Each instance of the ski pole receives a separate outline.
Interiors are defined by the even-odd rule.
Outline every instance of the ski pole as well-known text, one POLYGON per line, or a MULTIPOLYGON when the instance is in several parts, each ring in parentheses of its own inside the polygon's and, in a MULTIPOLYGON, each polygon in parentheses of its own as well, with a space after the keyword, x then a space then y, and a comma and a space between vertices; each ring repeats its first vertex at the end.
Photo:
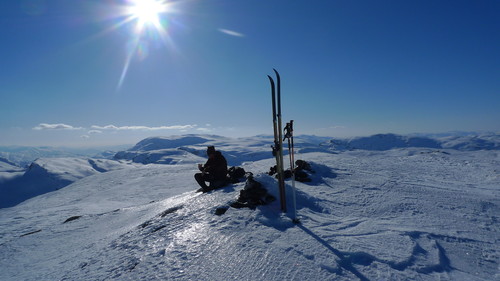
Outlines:
POLYGON ((298 223, 299 221, 297 217, 296 205, 295 182, 295 176, 294 157, 294 153, 293 132, 293 120, 290 121, 290 122, 286 124, 286 126, 284 130, 285 132, 285 136, 283 140, 287 139, 288 141, 289 156, 290 162, 290 167, 292 175, 292 193, 293 213, 293 219, 292 217, 293 222, 298 223))

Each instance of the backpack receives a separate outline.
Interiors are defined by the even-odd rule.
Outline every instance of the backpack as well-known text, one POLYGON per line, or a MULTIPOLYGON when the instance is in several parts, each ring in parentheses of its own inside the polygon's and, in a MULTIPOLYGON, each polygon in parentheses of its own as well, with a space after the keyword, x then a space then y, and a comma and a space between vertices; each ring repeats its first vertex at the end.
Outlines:
POLYGON ((249 176, 246 181, 244 189, 240 191, 240 195, 238 199, 239 202, 247 202, 253 205, 262 205, 266 203, 262 200, 267 194, 267 190, 263 187, 261 183, 255 180, 254 180, 252 176, 249 176))
POLYGON ((246 172, 245 171, 243 168, 239 167, 234 167, 234 166, 228 169, 228 175, 231 183, 237 183, 241 181, 239 179, 244 177, 246 172))

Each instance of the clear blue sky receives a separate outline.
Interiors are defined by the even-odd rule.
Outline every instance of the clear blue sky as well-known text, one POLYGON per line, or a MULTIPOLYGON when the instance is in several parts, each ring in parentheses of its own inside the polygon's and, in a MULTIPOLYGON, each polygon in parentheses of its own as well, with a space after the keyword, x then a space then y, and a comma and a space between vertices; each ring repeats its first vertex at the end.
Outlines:
POLYGON ((332 0, 316 1, 282 0, 257 1, 253 0, 180 0, 167 2, 168 8, 160 14, 158 22, 145 23, 141 32, 137 28, 138 20, 126 6, 133 6, 133 1, 61 0, 1 0, 0 5, 0 145, 92 145, 118 143, 132 143, 149 136, 195 133, 206 133, 230 136, 246 136, 272 133, 271 96, 267 76, 275 67, 282 75, 283 120, 295 119, 295 134, 312 134, 338 137, 392 132, 402 134, 453 131, 500 131, 500 0, 443 1, 427 0, 412 1, 332 0))

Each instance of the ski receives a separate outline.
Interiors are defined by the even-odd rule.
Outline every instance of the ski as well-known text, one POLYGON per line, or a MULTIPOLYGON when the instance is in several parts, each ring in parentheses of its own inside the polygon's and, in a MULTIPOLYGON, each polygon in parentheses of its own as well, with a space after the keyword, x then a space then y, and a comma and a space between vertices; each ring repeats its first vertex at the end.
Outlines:
POLYGON ((273 69, 276 75, 277 81, 276 79, 277 84, 275 84, 274 79, 268 75, 269 80, 271 85, 272 107, 273 119, 274 139, 273 154, 276 159, 276 167, 278 178, 278 184, 280 196, 281 208, 282 212, 286 212, 286 199, 285 192, 284 173, 283 164, 282 133, 281 128, 282 124, 281 115, 281 101, 280 78, 279 73, 274 69, 273 69))

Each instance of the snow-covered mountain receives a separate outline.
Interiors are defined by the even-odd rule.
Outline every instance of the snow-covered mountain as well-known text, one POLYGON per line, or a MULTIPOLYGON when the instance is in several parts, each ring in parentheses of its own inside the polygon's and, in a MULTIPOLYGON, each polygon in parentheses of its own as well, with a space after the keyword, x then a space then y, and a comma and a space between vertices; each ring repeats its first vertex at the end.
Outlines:
POLYGON ((111 158, 117 151, 125 149, 130 146, 119 145, 115 146, 107 146, 92 148, 46 147, 48 146, 40 147, 10 146, 0 146, 0 157, 19 167, 27 167, 35 160, 39 158, 53 158, 76 157, 106 158, 111 158))
POLYGON ((15 164, 4 158, 0 157, 0 185, 4 182, 24 173, 24 169, 20 167, 19 167, 15 164))
MULTIPOLYGON (((406 139, 403 144, 396 136, 387 137, 398 149, 388 149, 383 141, 366 149, 355 148, 350 142, 341 150, 334 150, 332 143, 310 137, 296 139, 296 158, 308 161, 315 172, 308 183, 296 182, 296 208, 301 224, 291 222, 291 212, 281 214, 278 201, 253 210, 229 208, 225 214, 217 217, 214 210, 236 199, 244 185, 243 181, 206 194, 196 193, 197 185, 193 178, 197 163, 205 161, 206 145, 215 145, 228 159, 231 165, 237 165, 254 174, 256 179, 277 198, 277 181, 266 173, 275 162, 270 152, 273 137, 263 136, 241 139, 232 139, 215 136, 190 135, 175 137, 146 139, 127 151, 117 153, 114 160, 83 158, 38 159, 20 178, 49 179, 59 181, 73 182, 65 187, 35 197, 12 207, 0 209, 0 280, 302 280, 500 280, 500 227, 498 223, 500 211, 500 157, 495 146, 453 149, 443 146, 450 141, 437 140, 439 146, 423 147, 415 144, 427 143, 406 139)), ((293 211, 291 183, 287 180, 288 209, 293 211)), ((467 141, 454 139, 459 144, 467 141)))
POLYGON ((3 194, 0 198, 0 208, 11 207, 23 201, 38 195, 57 190, 87 176, 118 169, 130 168, 134 166, 124 161, 117 161, 104 159, 76 158, 41 158, 36 160, 25 170, 18 167, 13 167, 11 172, 5 171, 0 171, 0 194, 3 194))
POLYGON ((371 150, 380 151, 398 148, 420 147, 427 148, 446 148, 469 151, 480 150, 500 150, 500 135, 496 134, 476 136, 448 136, 437 138, 432 138, 424 136, 406 136, 391 134, 378 134, 367 137, 359 137, 348 139, 333 139, 323 143, 323 146, 327 146, 334 150, 352 150, 356 149, 365 150, 371 150))
POLYGON ((5 158, 1 157, 0 158, 0 169, 5 170, 11 169, 10 168, 10 167, 14 167, 18 166, 14 163, 5 158))
MULTIPOLYGON (((0 192, 4 193, 0 201, 0 208, 9 207, 37 195, 56 190, 70 184, 75 181, 89 175, 125 167, 127 161, 140 164, 190 164, 201 163, 205 161, 205 151, 207 146, 212 145, 223 152, 230 166, 237 166, 249 161, 255 161, 270 158, 270 146, 273 142, 272 136, 264 135, 245 138, 230 138, 212 135, 182 135, 184 136, 153 137, 142 140, 134 146, 127 150, 114 153, 107 151, 98 154, 96 150, 76 150, 82 153, 95 154, 101 158, 112 158, 118 161, 96 160, 100 158, 76 157, 70 151, 46 147, 42 149, 36 147, 32 150, 25 148, 18 148, 19 155, 15 154, 11 148, 9 156, 15 159, 26 159, 40 153, 51 158, 40 158, 31 163, 27 169, 23 170, 7 159, 0 158, 0 192), (103 168, 94 163, 105 163, 103 168), (59 157, 62 155, 73 155, 72 157, 59 157)), ((423 136, 405 136, 390 134, 379 134, 368 137, 361 137, 349 139, 330 139, 325 137, 309 136, 298 136, 295 140, 296 152, 301 153, 319 152, 334 153, 347 150, 364 150, 381 151, 399 148, 419 147, 433 149, 480 150, 498 150, 500 146, 500 136, 495 134, 478 136, 469 135, 461 136, 448 136, 435 139, 423 136)))
POLYGON ((453 149, 469 151, 480 150, 500 150, 500 139, 499 135, 493 134, 492 135, 470 136, 453 136, 440 138, 443 148, 449 148, 453 149))
POLYGON ((113 159, 128 160, 138 163, 146 164, 150 163, 163 164, 190 163, 205 163, 206 153, 207 146, 214 146, 224 153, 229 165, 240 165, 244 162, 265 159, 270 157, 270 146, 273 142, 271 136, 260 136, 245 138, 228 138, 219 136, 199 135, 184 135, 186 136, 155 137, 146 139, 138 143, 137 145, 126 151, 118 152, 113 159))

